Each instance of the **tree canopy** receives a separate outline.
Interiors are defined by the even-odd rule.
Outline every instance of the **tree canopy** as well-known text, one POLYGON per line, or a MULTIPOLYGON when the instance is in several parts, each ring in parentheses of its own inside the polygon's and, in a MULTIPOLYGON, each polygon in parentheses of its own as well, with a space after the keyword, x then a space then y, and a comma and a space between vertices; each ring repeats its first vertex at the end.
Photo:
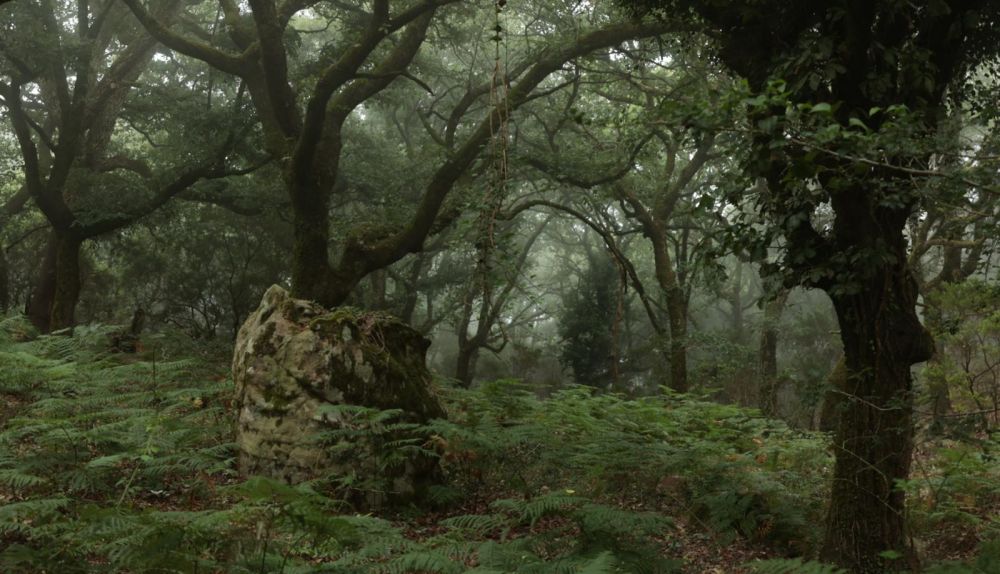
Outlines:
POLYGON ((110 563, 122 571, 164 571, 164 562, 140 560, 143 549, 176 543, 182 571, 371 571, 676 571, 678 558, 699 564, 732 536, 767 558, 752 571, 987 572, 996 556, 995 434, 1000 422, 997 81, 1000 62, 1000 4, 986 0, 784 2, 775 0, 1 0, 0 5, 0 312, 0 388, 0 501, 0 570, 86 572, 110 563), (358 521, 336 506, 403 520, 389 509, 405 491, 431 527, 358 521), (115 549, 104 539, 138 526, 150 507, 149 529, 115 549), (675 549, 654 548, 670 517, 682 522, 675 549), (976 542, 953 552, 937 526, 976 542), (176 518, 186 524, 174 540, 165 525, 176 518), (187 367, 205 384, 183 384, 187 367), (226 531, 236 543, 204 542, 226 531))

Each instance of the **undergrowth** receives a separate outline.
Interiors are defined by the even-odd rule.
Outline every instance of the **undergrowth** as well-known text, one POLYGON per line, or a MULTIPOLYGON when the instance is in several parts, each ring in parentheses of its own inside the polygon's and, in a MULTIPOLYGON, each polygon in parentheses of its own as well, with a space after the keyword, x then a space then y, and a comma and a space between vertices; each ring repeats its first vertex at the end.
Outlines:
MULTIPOLYGON (((541 401, 516 381, 497 381, 473 391, 445 389, 449 418, 417 428, 394 421, 396 413, 351 407, 350 437, 341 432, 337 440, 385 438, 368 475, 326 477, 294 486, 259 477, 240 479, 235 470, 230 382, 222 360, 199 356, 170 337, 148 342, 141 357, 108 352, 109 327, 78 328, 74 337, 38 337, 18 318, 0 322, 0 572, 121 572, 540 573, 681 572, 681 528, 700 530, 708 543, 721 547, 738 537, 767 546, 775 556, 809 556, 816 548, 831 461, 822 436, 792 430, 753 411, 671 395, 631 400, 574 387, 541 401), (421 508, 386 509, 377 515, 353 513, 347 503, 353 491, 384 488, 377 470, 393 463, 406 448, 438 455, 446 478, 421 508), (399 439, 401 428, 414 438, 399 439)), ((751 564, 757 572, 836 572, 795 558, 751 564)), ((944 564, 936 572, 978 572, 975 565, 944 564)))

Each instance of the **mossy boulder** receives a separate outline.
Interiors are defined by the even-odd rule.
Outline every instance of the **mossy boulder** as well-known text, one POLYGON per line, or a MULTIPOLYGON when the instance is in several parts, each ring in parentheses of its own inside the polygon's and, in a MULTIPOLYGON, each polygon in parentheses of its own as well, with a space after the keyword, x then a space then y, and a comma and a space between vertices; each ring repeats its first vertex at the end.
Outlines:
POLYGON ((417 454, 389 467, 374 460, 375 446, 358 437, 358 444, 344 445, 341 437, 335 445, 327 438, 347 426, 357 426, 343 410, 329 405, 353 405, 385 410, 400 409, 403 422, 420 423, 446 416, 432 388, 432 378, 424 360, 430 342, 412 328, 389 315, 344 308, 329 310, 313 302, 292 298, 286 290, 274 285, 266 292, 258 309, 248 318, 237 335, 233 363, 237 412, 237 442, 241 475, 263 475, 293 483, 321 476, 349 476, 380 481, 395 499, 417 495, 438 476, 436 460, 417 454))

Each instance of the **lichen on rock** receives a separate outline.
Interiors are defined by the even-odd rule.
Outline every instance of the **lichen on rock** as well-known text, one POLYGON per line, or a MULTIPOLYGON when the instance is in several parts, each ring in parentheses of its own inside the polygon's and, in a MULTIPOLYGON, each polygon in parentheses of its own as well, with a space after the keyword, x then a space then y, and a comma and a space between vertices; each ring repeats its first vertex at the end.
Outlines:
MULTIPOLYGON (((237 409, 237 441, 240 473, 244 475, 262 475, 294 483, 324 475, 373 472, 371 461, 364 459, 371 445, 355 445, 353 458, 342 448, 331 448, 320 439, 344 421, 328 414, 331 405, 357 405, 370 408, 403 410, 404 421, 420 423, 446 416, 432 389, 432 378, 424 361, 429 342, 419 333, 393 316, 343 307, 329 310, 313 302, 292 298, 283 288, 274 285, 266 292, 258 309, 248 318, 238 333, 233 362, 237 409)), ((384 478, 402 498, 416 494, 438 475, 436 461, 417 455, 384 478)))

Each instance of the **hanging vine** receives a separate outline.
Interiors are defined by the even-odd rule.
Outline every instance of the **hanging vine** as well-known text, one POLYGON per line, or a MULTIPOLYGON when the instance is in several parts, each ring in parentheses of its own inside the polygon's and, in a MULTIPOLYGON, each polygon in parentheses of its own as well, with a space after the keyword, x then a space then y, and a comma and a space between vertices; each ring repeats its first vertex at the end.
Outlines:
POLYGON ((508 98, 509 85, 508 78, 508 51, 504 18, 505 0, 495 0, 493 25, 494 63, 490 79, 489 102, 490 110, 500 110, 499 114, 490 114, 490 130, 488 175, 484 198, 477 222, 477 242, 478 258, 476 266, 480 291, 485 309, 492 305, 492 286, 496 262, 497 240, 497 221, 507 194, 508 178, 508 152, 510 141, 508 98))

